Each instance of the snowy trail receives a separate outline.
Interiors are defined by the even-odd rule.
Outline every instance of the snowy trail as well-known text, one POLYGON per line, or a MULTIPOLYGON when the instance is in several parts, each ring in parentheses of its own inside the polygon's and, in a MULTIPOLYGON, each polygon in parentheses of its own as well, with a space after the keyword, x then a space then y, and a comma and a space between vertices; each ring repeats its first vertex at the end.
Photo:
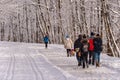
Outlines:
POLYGON ((2 45, 0 47, 0 72, 1 70, 0 75, 0 80, 71 80, 76 79, 71 76, 68 77, 65 75, 58 69, 53 65, 46 59, 45 58, 41 53, 38 53, 37 49, 32 49, 32 47, 33 45, 17 43, 1 43, 2 45))
POLYGON ((90 65, 89 68, 83 69, 81 66, 79 67, 78 68, 76 58, 75 56, 71 57, 66 57, 66 52, 62 45, 57 45, 53 44, 49 45, 48 49, 46 49, 44 48, 44 44, 36 44, 20 43, 4 42, 0 42, 0 80, 120 80, 120 75, 119 77, 120 69, 120 59, 118 58, 116 58, 110 57, 104 54, 100 57, 102 57, 101 62, 101 67, 96 68, 95 66, 90 65))
POLYGON ((120 80, 120 75, 119 77, 120 69, 120 59, 118 58, 116 58, 110 57, 104 54, 101 55, 101 67, 96 68, 95 66, 89 65, 89 68, 84 69, 80 66, 79 68, 77 65, 76 57, 75 56, 71 57, 66 57, 66 52, 62 45, 59 45, 59 48, 58 45, 52 45, 49 47, 50 48, 46 50, 40 50, 40 52, 42 51, 43 54, 44 52, 44 54, 51 62, 59 67, 65 71, 76 77, 77 77, 78 80, 120 80))

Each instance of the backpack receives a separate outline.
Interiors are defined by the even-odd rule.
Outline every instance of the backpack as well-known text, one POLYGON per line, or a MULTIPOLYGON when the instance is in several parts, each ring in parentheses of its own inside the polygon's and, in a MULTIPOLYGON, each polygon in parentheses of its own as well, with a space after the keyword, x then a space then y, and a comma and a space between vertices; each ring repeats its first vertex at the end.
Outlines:
POLYGON ((89 38, 89 50, 92 51, 94 50, 94 45, 92 37, 90 40, 89 38))
POLYGON ((82 50, 84 51, 82 52, 88 52, 88 47, 89 47, 87 43, 84 43, 83 46, 82 50))

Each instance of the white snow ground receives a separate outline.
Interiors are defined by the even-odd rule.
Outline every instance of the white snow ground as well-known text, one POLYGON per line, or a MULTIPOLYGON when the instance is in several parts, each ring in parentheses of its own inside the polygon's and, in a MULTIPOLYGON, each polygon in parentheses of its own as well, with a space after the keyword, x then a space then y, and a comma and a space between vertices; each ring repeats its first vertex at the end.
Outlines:
POLYGON ((44 48, 44 44, 21 43, 7 42, 0 42, 0 80, 120 80, 120 75, 119 77, 120 69, 120 59, 118 58, 116 58, 110 57, 104 54, 102 54, 101 59, 101 67, 96 68, 95 66, 90 65, 89 68, 87 68, 83 69, 81 66, 79 67, 78 68, 76 58, 75 56, 71 57, 66 57, 66 52, 63 46, 64 45, 50 44, 47 50, 44 48))

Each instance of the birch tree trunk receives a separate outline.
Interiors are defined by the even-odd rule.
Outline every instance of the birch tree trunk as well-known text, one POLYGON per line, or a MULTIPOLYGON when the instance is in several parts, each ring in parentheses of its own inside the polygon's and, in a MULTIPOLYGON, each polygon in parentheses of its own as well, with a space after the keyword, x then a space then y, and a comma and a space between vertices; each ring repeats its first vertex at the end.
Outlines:
POLYGON ((101 0, 102 4, 102 17, 104 22, 107 35, 106 34, 108 42, 108 47, 111 51, 113 55, 114 56, 115 56, 119 57, 120 55, 120 51, 115 41, 113 34, 111 30, 111 25, 109 15, 110 14, 106 11, 109 9, 107 3, 106 5, 106 1, 105 0, 101 0))
POLYGON ((90 35, 91 30, 93 32, 101 34, 103 41, 104 39, 103 45, 104 43, 104 50, 110 51, 114 56, 120 56, 120 36, 119 38, 120 32, 120 14, 119 10, 120 2, 119 0, 22 0, 21 2, 14 0, 12 2, 7 2, 7 3, 3 5, 8 5, 6 7, 2 7, 2 3, 0 7, 1 10, 0 15, 0 40, 3 41, 3 40, 14 41, 26 42, 43 43, 43 39, 44 35, 48 34, 50 39, 50 43, 53 43, 62 44, 64 41, 65 36, 68 35, 72 38, 73 41, 75 41, 79 34, 83 34, 90 35), (105 48, 108 46, 108 49, 105 48))

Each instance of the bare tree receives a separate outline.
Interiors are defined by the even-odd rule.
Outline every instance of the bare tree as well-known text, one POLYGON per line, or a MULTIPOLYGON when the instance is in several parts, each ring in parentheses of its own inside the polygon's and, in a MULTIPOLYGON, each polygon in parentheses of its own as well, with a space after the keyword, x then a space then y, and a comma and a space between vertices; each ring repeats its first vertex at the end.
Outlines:
POLYGON ((0 20, 1 18, 0 25, 0 40, 16 41, 25 42, 33 42, 37 43, 41 42, 42 44, 44 35, 48 34, 50 39, 50 42, 53 43, 62 44, 66 35, 70 35, 73 41, 76 39, 79 34, 84 34, 89 35, 91 31, 101 34, 102 36, 105 51, 109 51, 115 56, 120 56, 120 36, 119 38, 120 32, 120 14, 119 9, 120 11, 120 5, 119 0, 23 0, 20 2, 13 0, 12 3, 6 1, 6 7, 2 7, 2 3, 1 5, 0 12, 0 20), (108 48, 105 47, 107 46, 108 48))

